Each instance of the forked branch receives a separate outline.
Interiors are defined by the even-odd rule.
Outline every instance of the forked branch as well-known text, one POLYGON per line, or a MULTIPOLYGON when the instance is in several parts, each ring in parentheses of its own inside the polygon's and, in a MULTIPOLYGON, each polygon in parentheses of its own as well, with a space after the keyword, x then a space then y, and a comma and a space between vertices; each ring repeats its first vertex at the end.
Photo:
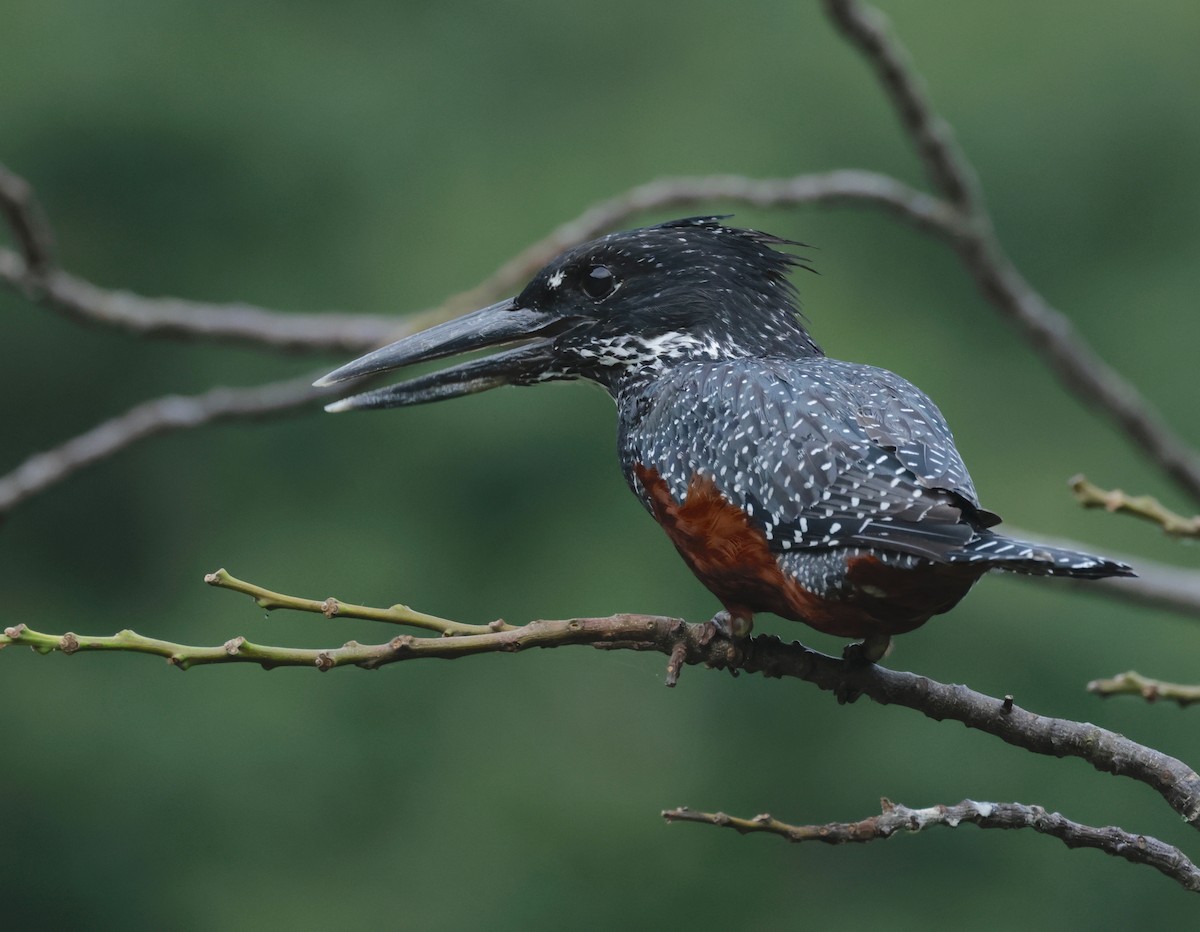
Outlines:
POLYGON ((1078 757, 1101 771, 1134 779, 1154 789, 1192 826, 1200 829, 1200 776, 1181 761, 1096 725, 1037 715, 1018 707, 1011 698, 997 699, 958 685, 942 684, 922 676, 832 657, 768 635, 733 643, 710 623, 694 625, 675 618, 630 614, 607 617, 533 621, 523 625, 468 625, 413 611, 406 606, 383 609, 288 596, 267 590, 219 571, 204 578, 211 585, 252 596, 259 607, 296 609, 336 617, 355 617, 416 626, 441 636, 419 638, 404 634, 376 646, 350 641, 335 649, 302 649, 257 645, 237 636, 216 647, 196 647, 144 637, 128 630, 109 637, 45 634, 17 624, 0 635, 0 646, 24 644, 39 652, 123 651, 158 655, 181 668, 217 663, 247 662, 266 667, 305 666, 325 671, 340 666, 376 667, 421 658, 455 659, 482 653, 510 653, 536 647, 550 648, 575 645, 657 652, 670 657, 669 677, 677 678, 683 664, 806 680, 844 700, 866 696, 878 702, 909 707, 934 720, 954 720, 1035 753, 1059 757, 1078 757))

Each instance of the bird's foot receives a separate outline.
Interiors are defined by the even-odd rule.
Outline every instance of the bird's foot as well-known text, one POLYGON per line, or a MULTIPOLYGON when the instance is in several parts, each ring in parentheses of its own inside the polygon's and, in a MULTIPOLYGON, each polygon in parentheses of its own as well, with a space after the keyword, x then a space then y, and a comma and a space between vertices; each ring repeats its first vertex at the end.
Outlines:
POLYGON ((753 621, 751 617, 745 616, 734 616, 725 609, 714 615, 710 622, 719 634, 731 640, 739 641, 748 638, 753 628, 753 621))
MULTIPOLYGON (((874 664, 886 655, 891 645, 890 637, 883 635, 872 635, 862 641, 847 645, 843 651, 843 659, 847 665, 846 673, 851 674, 854 668, 859 668, 874 664)), ((862 692, 845 680, 833 689, 839 704, 850 704, 858 699, 862 692)))
POLYGON ((752 617, 732 614, 724 610, 717 613, 709 623, 716 634, 726 638, 729 642, 727 669, 736 677, 746 658, 751 642, 749 637, 752 630, 752 617))
POLYGON ((849 644, 843 649, 843 660, 851 664, 874 664, 887 655, 891 647, 891 637, 886 635, 872 635, 867 637, 862 641, 849 644))

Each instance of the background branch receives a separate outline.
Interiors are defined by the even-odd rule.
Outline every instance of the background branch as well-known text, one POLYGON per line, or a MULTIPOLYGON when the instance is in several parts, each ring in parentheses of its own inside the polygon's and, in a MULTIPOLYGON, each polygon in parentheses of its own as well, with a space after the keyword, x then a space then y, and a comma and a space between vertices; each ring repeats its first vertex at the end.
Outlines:
MULTIPOLYGON (((1097 580, 1056 579, 1055 584, 1069 585, 1080 592, 1137 605, 1143 605, 1174 612, 1192 618, 1200 618, 1200 573, 1193 569, 1151 560, 1143 556, 1115 551, 1105 547, 1105 554, 1112 559, 1134 566, 1138 576, 1097 580)), ((1074 550, 1087 550, 1090 544, 1071 539, 1027 530, 1005 523, 1005 529, 1014 536, 1074 550)), ((1046 580, 1038 577, 1019 575, 1012 577, 1032 585, 1046 585, 1046 580)))
POLYGON ((967 217, 986 223, 988 219, 974 168, 959 148, 951 125, 938 115, 928 99, 924 84, 907 51, 899 41, 889 34, 886 16, 879 9, 851 0, 824 0, 827 15, 845 39, 862 53, 874 69, 887 96, 900 117, 903 128, 912 140, 933 185, 940 192, 967 217))
POLYGON ((78 471, 114 455, 137 442, 166 432, 192 428, 224 420, 272 417, 299 410, 333 393, 328 389, 316 389, 311 385, 319 372, 300 377, 248 388, 218 387, 194 396, 170 395, 139 404, 118 416, 103 422, 51 450, 31 456, 0 480, 0 516, 32 497, 64 481, 78 471))
POLYGON ((1102 508, 1110 512, 1129 514, 1156 523, 1168 534, 1181 537, 1200 537, 1200 515, 1187 518, 1166 508, 1155 498, 1148 495, 1130 496, 1120 489, 1106 490, 1090 482, 1080 474, 1072 479, 1070 485, 1077 500, 1086 508, 1102 508))
POLYGON ((1126 671, 1111 678, 1093 680, 1087 684, 1088 691, 1104 697, 1119 695, 1139 695, 1150 703, 1160 699, 1174 702, 1183 707, 1200 702, 1200 686, 1172 683, 1143 676, 1135 671, 1126 671))
POLYGON ((742 834, 765 833, 780 836, 792 842, 819 841, 829 844, 862 843, 889 838, 897 832, 915 833, 937 825, 955 828, 966 822, 985 829, 1028 829, 1060 839, 1068 848, 1091 848, 1136 863, 1151 866, 1192 892, 1200 892, 1200 870, 1177 848, 1152 837, 1132 834, 1116 826, 1094 827, 1073 821, 1056 812, 1050 813, 1040 806, 1017 803, 996 803, 965 800, 957 804, 914 809, 883 798, 881 802, 881 814, 857 822, 816 825, 790 825, 764 813, 749 819, 692 810, 685 807, 664 811, 661 816, 669 822, 692 822, 730 828, 742 834))
MULTIPOLYGON (((489 302, 499 295, 519 289, 542 266, 560 252, 651 211, 690 208, 727 201, 762 208, 823 204, 855 204, 877 207, 921 229, 951 239, 964 234, 957 212, 941 201, 885 175, 867 171, 843 170, 822 174, 804 174, 793 178, 757 180, 735 175, 667 178, 644 184, 591 207, 513 257, 482 282, 430 309, 400 317, 366 315, 285 313, 243 304, 212 304, 173 298, 148 298, 125 291, 106 290, 50 265, 50 253, 39 250, 29 254, 43 259, 40 269, 10 250, 0 249, 0 281, 74 320, 111 326, 149 337, 204 340, 253 345, 275 350, 358 353, 489 302)), ((14 193, 1 201, 16 237, 34 244, 50 236, 28 182, 0 167, 0 185, 14 193)))
MULTIPOLYGON (((170 298, 150 299, 122 291, 107 291, 52 266, 52 234, 29 184, 0 165, 0 205, 23 254, 0 249, 0 280, 71 318, 117 326, 143 335, 210 339, 253 344, 281 350, 359 352, 492 299, 496 294, 511 291, 560 251, 648 211, 725 201, 767 208, 814 203, 861 203, 883 208, 927 232, 935 232, 950 242, 985 295, 1080 399, 1102 410, 1160 467, 1194 498, 1200 501, 1200 456, 1176 434, 1135 388, 1093 351, 1066 316, 1049 305, 1024 279, 1001 248, 980 192, 974 168, 958 147, 949 124, 933 109, 904 47, 888 33, 882 13, 855 0, 825 0, 826 11, 839 30, 870 61, 935 185, 951 201, 948 205, 876 172, 848 171, 757 181, 740 176, 662 179, 594 206, 517 255, 477 286, 454 296, 438 307, 402 321, 370 315, 286 314, 243 304, 215 305, 170 298)), ((275 405, 254 415, 285 412, 288 406, 275 405)))
MULTIPOLYGON (((0 209, 20 250, 20 257, 10 253, 22 265, 25 277, 39 275, 53 263, 54 239, 50 226, 32 188, 27 181, 0 164, 0 209)), ((1 250, 0 261, 3 256, 9 250, 1 250)), ((0 262, 0 271, 5 266, 0 262)))
POLYGON ((984 295, 1017 329, 1028 344, 1081 402, 1107 415, 1144 454, 1196 500, 1200 502, 1200 455, 1174 432, 1138 389, 1092 349, 1067 316, 1050 305, 1023 277, 1002 248, 977 186, 974 168, 958 148, 948 124, 932 109, 921 88, 922 82, 902 44, 886 30, 886 19, 879 11, 855 0, 825 0, 825 8, 832 21, 872 65, 937 188, 964 211, 964 227, 969 231, 954 240, 954 248, 984 295))

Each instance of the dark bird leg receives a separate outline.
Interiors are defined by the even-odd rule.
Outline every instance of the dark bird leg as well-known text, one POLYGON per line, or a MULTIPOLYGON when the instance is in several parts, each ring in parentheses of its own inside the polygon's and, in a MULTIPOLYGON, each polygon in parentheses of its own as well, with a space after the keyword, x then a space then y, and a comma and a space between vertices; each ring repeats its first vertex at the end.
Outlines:
POLYGON ((889 652, 891 645, 891 639, 889 635, 877 633, 868 636, 860 642, 855 642, 846 646, 843 651, 843 659, 847 662, 853 664, 875 664, 889 652))
POLYGON ((710 622, 716 629, 719 634, 734 641, 741 641, 749 637, 753 627, 753 619, 751 615, 733 614, 727 610, 722 610, 715 614, 710 622))

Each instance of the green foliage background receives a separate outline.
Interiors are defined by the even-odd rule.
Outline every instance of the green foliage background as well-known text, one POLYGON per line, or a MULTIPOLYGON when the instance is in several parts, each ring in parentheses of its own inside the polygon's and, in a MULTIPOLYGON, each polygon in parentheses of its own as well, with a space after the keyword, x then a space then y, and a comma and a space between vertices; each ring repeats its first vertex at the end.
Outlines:
MULTIPOLYGON (((675 692, 662 688, 663 658, 573 650, 330 673, 226 667, 180 673, 138 656, 35 657, 15 649, 0 656, 3 916, 6 928, 740 929, 1181 926, 1196 904, 1157 873, 1030 834, 955 830, 836 850, 659 821, 660 808, 682 805, 810 822, 864 818, 884 794, 913 806, 971 798, 1036 802, 1085 822, 1124 825, 1200 851, 1196 838, 1150 790, 895 708, 837 705, 812 687, 688 669, 675 692)), ((839 167, 872 167, 925 183, 871 74, 810 3, 752 0, 740 4, 260 2, 17 3, 7 4, 0 30, 0 159, 35 184, 55 225, 67 268, 107 286, 288 309, 406 313, 475 283, 519 248, 596 200, 662 174, 729 172, 774 176, 839 167)), ((200 582, 217 565, 279 590, 382 604, 398 601, 469 622, 648 610, 705 619, 717 608, 624 488, 614 461, 611 404, 586 386, 551 386, 372 416, 305 416, 180 433, 133 449, 18 509, 0 530, 0 617, 40 629, 108 633, 123 627, 198 644, 232 637, 318 646, 385 636, 368 624, 272 616, 200 582)), ((1200 237, 1199 5, 1102 2, 912 3, 887 9, 981 175, 1003 239, 1028 277, 1195 440, 1195 270, 1200 237)), ((815 334, 831 354, 893 367, 926 388, 947 412, 986 503, 1018 525, 1182 563, 1196 558, 1140 524, 1076 510, 1063 483, 1075 470, 1188 507, 1112 430, 1060 387, 993 313, 944 247, 871 212, 738 211, 736 221, 809 242, 820 274, 799 279, 815 334)), ((901 640, 889 663, 1001 695, 1040 712, 1096 721, 1196 763, 1196 713, 1086 696, 1084 681, 1132 666, 1165 678, 1196 679, 1200 626, 1045 584, 988 578, 956 612, 901 640)), ((74 324, 0 293, 0 471, 149 396, 264 381, 342 362, 137 338, 74 324)), ((785 622, 762 618, 760 628, 834 651, 840 644, 785 622)))

